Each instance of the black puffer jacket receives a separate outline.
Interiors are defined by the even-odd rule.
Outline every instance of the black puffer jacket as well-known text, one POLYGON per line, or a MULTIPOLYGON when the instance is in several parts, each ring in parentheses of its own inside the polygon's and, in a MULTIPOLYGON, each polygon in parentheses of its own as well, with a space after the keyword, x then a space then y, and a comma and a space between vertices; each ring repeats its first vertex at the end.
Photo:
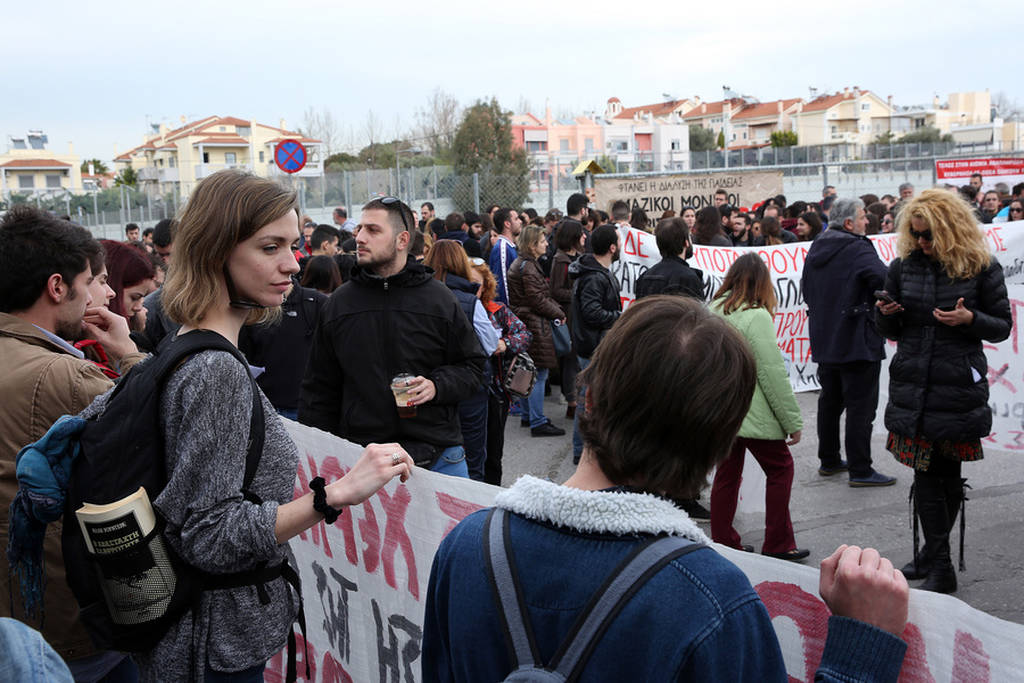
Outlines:
POLYGON ((1006 339, 1011 332, 1012 320, 1002 268, 994 257, 986 271, 971 279, 951 280, 940 264, 916 250, 905 259, 896 259, 890 264, 885 288, 905 309, 899 314, 885 316, 876 310, 878 330, 899 344, 890 366, 890 392, 885 414, 886 429, 903 436, 921 436, 931 440, 949 439, 963 441, 986 437, 991 429, 991 410, 988 404, 987 363, 981 341, 997 342, 1006 339), (973 312, 975 318, 969 325, 950 327, 933 318, 933 309, 954 306, 959 298, 963 298, 965 307, 973 312))

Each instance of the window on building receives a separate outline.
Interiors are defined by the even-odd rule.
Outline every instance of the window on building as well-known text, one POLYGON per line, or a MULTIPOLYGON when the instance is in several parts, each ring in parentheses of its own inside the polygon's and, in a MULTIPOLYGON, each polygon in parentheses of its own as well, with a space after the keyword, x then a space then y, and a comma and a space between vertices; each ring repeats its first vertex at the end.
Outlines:
POLYGON ((547 141, 526 141, 525 145, 528 152, 540 152, 547 151, 547 141))
POLYGON ((246 137, 250 136, 251 132, 251 126, 236 126, 236 134, 242 137, 246 137))
POLYGON ((870 109, 870 103, 862 103, 860 107, 861 111, 869 111, 870 109))
POLYGON ((48 174, 45 176, 46 186, 49 189, 59 189, 61 186, 61 175, 57 174, 48 174))
POLYGON ((222 132, 226 132, 226 126, 219 126, 219 131, 222 132))
POLYGON ((619 152, 628 152, 628 142, 624 140, 618 140, 612 142, 612 146, 614 151, 619 152))
POLYGON ((176 158, 172 156, 168 158, 168 167, 173 169, 176 165, 176 158))
POLYGON ((838 126, 834 125, 832 125, 831 128, 831 132, 832 134, 836 134, 838 131, 838 126))
POLYGON ((559 152, 569 152, 569 140, 565 138, 559 139, 559 152))
POLYGON ((204 151, 202 155, 203 163, 209 163, 209 152, 204 151))
POLYGON ((158 159, 156 160, 156 164, 158 167, 162 167, 164 162, 164 160, 162 159, 158 159))
POLYGON ((681 141, 678 139, 673 139, 670 144, 670 151, 679 151, 681 148, 681 141))
POLYGON ((226 152, 225 155, 225 164, 236 164, 236 153, 226 152))
POLYGON ((742 135, 742 137, 745 141, 748 137, 748 136, 747 132, 744 132, 742 135))
POLYGON ((18 180, 19 189, 33 189, 35 185, 33 175, 19 175, 18 180))
POLYGON ((265 152, 263 151, 259 151, 258 156, 258 158, 260 163, 264 163, 265 161, 265 152))
POLYGON ((594 148, 594 139, 589 137, 584 139, 585 147, 585 152, 589 154, 593 152, 594 148))

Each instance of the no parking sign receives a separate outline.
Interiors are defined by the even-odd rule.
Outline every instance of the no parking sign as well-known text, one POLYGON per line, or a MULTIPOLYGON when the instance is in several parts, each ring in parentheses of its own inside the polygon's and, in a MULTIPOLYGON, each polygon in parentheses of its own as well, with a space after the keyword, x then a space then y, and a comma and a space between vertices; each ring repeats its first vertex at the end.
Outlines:
POLYGON ((305 166, 307 159, 307 153, 305 148, 298 140, 292 139, 285 139, 278 143, 274 149, 274 160, 276 165, 283 171, 290 174, 300 171, 305 166))

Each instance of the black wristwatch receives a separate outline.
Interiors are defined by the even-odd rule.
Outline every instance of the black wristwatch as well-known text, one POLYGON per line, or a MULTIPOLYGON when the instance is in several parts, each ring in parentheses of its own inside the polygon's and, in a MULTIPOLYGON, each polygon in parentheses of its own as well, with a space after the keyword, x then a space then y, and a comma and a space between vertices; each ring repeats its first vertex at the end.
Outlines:
POLYGON ((328 524, 333 524, 344 510, 331 507, 326 501, 325 480, 319 476, 310 481, 309 485, 314 494, 313 505, 313 509, 324 516, 324 521, 328 524))

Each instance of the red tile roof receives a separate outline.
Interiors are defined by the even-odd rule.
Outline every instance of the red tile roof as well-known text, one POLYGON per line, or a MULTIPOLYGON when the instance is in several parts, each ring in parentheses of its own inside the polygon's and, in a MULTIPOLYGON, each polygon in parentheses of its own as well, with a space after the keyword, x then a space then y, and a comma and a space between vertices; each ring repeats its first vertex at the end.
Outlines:
MULTIPOLYGON (((738 113, 733 115, 732 119, 746 119, 768 117, 776 117, 778 113, 778 101, 771 101, 773 102, 760 103, 746 107, 738 113)), ((785 112, 798 102, 802 100, 799 98, 781 100, 783 112, 785 112)))
POLYGON ((201 144, 225 144, 245 146, 249 146, 249 141, 235 134, 221 134, 217 135, 209 135, 193 142, 193 146, 201 144))
POLYGON ((657 103, 628 108, 624 108, 620 113, 615 116, 615 119, 632 119, 636 113, 648 113, 654 116, 664 116, 673 113, 687 102, 684 100, 671 100, 657 103))
MULTIPOLYGON (((683 116, 684 119, 693 119, 722 114, 726 100, 721 101, 702 103, 687 111, 683 116), (706 111, 702 110, 706 105, 706 111)), ((728 100, 731 106, 734 117, 744 108, 745 104, 743 100, 737 99, 728 100)))
POLYGON ((73 165, 53 159, 16 159, 0 165, 0 168, 69 168, 73 165))
POLYGON ((802 110, 803 112, 818 111, 826 110, 840 103, 845 100, 852 100, 856 98, 856 93, 853 91, 845 93, 837 93, 830 95, 823 95, 805 104, 802 110))

